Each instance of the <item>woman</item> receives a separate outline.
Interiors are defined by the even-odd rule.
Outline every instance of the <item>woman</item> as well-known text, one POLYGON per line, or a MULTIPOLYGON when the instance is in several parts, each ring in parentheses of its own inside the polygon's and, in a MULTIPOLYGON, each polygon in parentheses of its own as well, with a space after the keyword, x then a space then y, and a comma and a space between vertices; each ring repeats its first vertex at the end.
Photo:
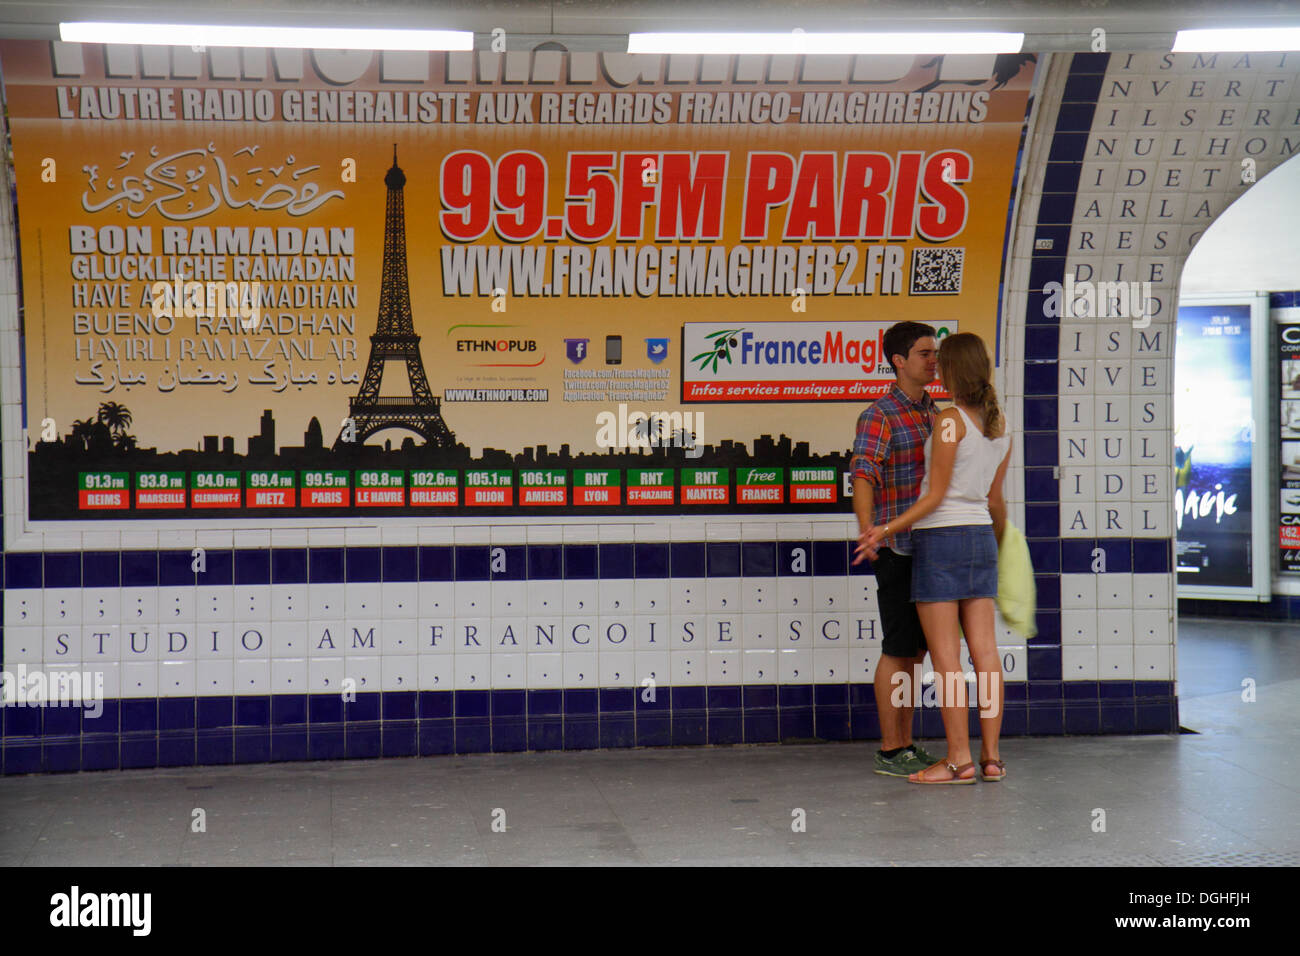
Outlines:
POLYGON ((1000 781, 1007 771, 998 751, 1003 707, 1002 669, 995 638, 994 599, 997 593, 997 551, 1007 514, 1001 490, 1010 457, 1010 437, 1004 437, 1005 423, 991 380, 991 364, 982 339, 971 333, 957 333, 944 338, 938 352, 939 376, 955 404, 937 417, 931 438, 925 444, 925 472, 917 502, 897 519, 862 535, 857 553, 872 557, 884 538, 912 527, 914 554, 912 592, 935 670, 948 749, 946 758, 907 779, 918 784, 974 784, 977 772, 986 781, 1000 781), (960 642, 963 631, 976 672, 983 748, 977 770, 970 751, 966 684, 960 659, 960 642))

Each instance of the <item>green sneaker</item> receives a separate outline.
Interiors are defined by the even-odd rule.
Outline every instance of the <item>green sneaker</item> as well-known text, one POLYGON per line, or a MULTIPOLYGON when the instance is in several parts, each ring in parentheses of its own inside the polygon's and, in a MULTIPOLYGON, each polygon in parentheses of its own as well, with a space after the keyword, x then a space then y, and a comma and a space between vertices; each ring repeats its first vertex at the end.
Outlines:
POLYGON ((874 772, 878 774, 902 777, 906 777, 910 774, 919 772, 937 761, 932 760, 928 763, 919 757, 917 753, 910 749, 906 749, 891 758, 886 758, 880 750, 876 752, 874 758, 874 772))
POLYGON ((911 748, 916 757, 927 767, 931 766, 940 761, 940 758, 936 757, 928 752, 918 745, 912 744, 911 748))

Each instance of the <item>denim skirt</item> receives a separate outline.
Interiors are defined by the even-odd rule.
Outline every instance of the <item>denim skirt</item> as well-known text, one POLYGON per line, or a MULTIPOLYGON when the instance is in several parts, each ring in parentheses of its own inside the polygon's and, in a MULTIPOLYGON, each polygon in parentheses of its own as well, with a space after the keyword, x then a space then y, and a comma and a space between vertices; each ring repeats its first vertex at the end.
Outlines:
POLYGON ((918 602, 942 602, 984 597, 996 597, 998 588, 997 562, 998 554, 996 539, 991 524, 957 526, 912 530, 913 551, 912 600, 918 602))

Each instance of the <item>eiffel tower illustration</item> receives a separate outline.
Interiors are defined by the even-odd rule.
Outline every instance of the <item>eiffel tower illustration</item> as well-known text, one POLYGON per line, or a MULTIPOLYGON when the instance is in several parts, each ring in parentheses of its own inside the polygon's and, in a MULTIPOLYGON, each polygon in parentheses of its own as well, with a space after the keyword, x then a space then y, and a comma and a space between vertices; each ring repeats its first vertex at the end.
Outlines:
MULTIPOLYGON (((429 386, 419 350, 420 337, 414 331, 407 270, 403 191, 407 176, 397 164, 396 148, 394 144, 393 164, 384 179, 387 190, 382 276, 376 333, 370 336, 371 348, 367 366, 358 394, 350 400, 349 413, 355 427, 355 444, 359 445, 375 432, 389 428, 407 429, 423 437, 429 447, 444 448, 453 446, 456 440, 441 416, 439 398, 434 396, 429 386), (405 361, 410 395, 381 395, 381 384, 386 362, 405 361)), ((333 448, 345 447, 342 430, 333 448)))

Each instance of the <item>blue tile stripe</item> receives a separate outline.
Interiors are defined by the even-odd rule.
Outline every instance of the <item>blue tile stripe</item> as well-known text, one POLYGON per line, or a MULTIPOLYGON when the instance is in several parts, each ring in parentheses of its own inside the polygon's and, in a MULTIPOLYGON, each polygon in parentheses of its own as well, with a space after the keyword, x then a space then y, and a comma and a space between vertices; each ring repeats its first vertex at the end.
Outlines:
MULTIPOLYGON (((1046 284, 1064 281, 1066 256, 1086 144, 1110 55, 1104 54, 1074 54, 1052 136, 1031 253, 1029 287, 1023 332, 1024 380, 1022 404, 1026 532, 1035 569, 1038 597, 1037 634, 1029 649, 1029 679, 1061 680, 1060 617, 1060 574, 1064 566, 1065 544, 1060 537, 1061 501, 1056 468, 1059 464, 1059 318, 1045 314, 1046 284)), ((1030 725, 1035 733, 1057 723, 1039 716, 1030 725)))
MULTIPOLYGON (((636 689, 421 692, 363 694, 351 705, 332 695, 287 695, 105 700, 103 718, 92 722, 76 708, 0 708, 3 772, 16 773, 448 753, 778 741, 878 739, 879 725, 869 684, 663 688, 655 706, 642 702, 636 689)), ((1028 684, 1009 684, 1005 734, 1085 732, 1174 732, 1178 721, 1172 684, 1124 683, 1105 713, 1082 715, 1073 701, 1068 711, 1061 689, 1059 571, 1085 568, 1095 547, 1103 548, 1113 573, 1169 568, 1169 542, 1120 539, 1065 541, 1030 537, 1039 581, 1039 635, 1027 650, 1028 684)), ((31 587, 74 587, 79 556, 81 581, 123 582, 122 568, 157 568, 160 582, 169 580, 171 566, 188 587, 214 576, 225 583, 240 580, 243 568, 268 569, 272 580, 350 577, 396 581, 481 579, 491 548, 446 546, 412 549, 251 549, 210 553, 206 573, 193 574, 188 551, 8 555, 3 563, 9 579, 31 587)), ((848 566, 849 542, 833 541, 645 543, 627 546, 509 546, 510 579, 560 579, 569 568, 582 575, 664 579, 673 571, 717 577, 768 577, 788 574, 797 549, 807 556, 799 575, 871 573, 868 566, 848 566)), ((937 712, 922 714, 923 734, 942 735, 937 712)))
MULTIPOLYGON (((589 548, 578 557, 557 558, 559 545, 508 546, 507 571, 489 573, 487 546, 446 547, 430 557, 431 548, 420 548, 420 558, 389 560, 385 548, 348 548, 348 564, 332 549, 251 549, 207 554, 207 571, 191 572, 189 551, 125 551, 118 553, 86 552, 80 565, 62 563, 67 553, 13 553, 3 556, 8 589, 105 588, 129 587, 130 577, 100 574, 103 568, 157 563, 160 570, 184 566, 185 575, 158 573, 158 586, 268 586, 272 584, 467 582, 489 581, 777 577, 871 575, 869 564, 850 565, 851 542, 830 540, 779 542, 682 542, 665 544, 637 544, 632 552, 605 553, 605 546, 568 545, 564 548, 589 548), (269 569, 269 573, 243 576, 230 570, 241 565, 269 569), (791 567, 795 549, 802 549, 807 561, 798 571, 791 567), (52 574, 50 558, 61 560, 52 574), (27 573, 14 572, 18 563, 27 573)), ((1072 554, 1107 548, 1107 572, 1134 573, 1164 571, 1170 569, 1170 539, 1111 538, 1103 539, 1057 539, 1072 554)), ((1056 536, 1031 532, 1052 528, 1052 513, 1061 506, 1055 496, 1028 496, 1029 538, 1040 542, 1056 536)), ((1035 491, 1056 490, 1050 467, 1031 468, 1035 491)))
MULTIPOLYGON (((763 685, 658 688, 654 702, 645 701, 638 689, 433 691, 358 694, 356 702, 345 704, 334 694, 106 701, 102 716, 92 721, 76 708, 0 708, 6 728, 2 751, 4 774, 304 760, 719 743, 879 739, 879 726, 871 684, 763 685)), ((1008 685, 1004 735, 1080 733, 1174 733, 1179 723, 1173 682, 1071 682, 1036 678, 1025 684, 1008 685)), ((921 708, 922 735, 942 736, 938 710, 921 708)), ((1030 666, 1051 670, 1050 656, 1060 648, 1036 648, 1030 666)))

